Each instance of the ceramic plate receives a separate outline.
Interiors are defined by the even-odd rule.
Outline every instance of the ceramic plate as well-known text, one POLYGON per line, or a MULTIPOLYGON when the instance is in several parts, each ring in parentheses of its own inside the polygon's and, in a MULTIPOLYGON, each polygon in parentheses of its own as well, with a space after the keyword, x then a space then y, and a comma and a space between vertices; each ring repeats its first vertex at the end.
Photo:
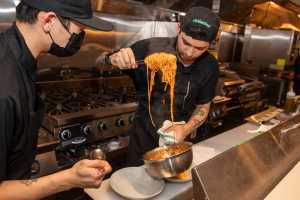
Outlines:
POLYGON ((129 168, 124 168, 117 171, 113 173, 110 179, 110 183, 111 187, 115 192, 124 197, 128 199, 140 200, 144 199, 148 199, 153 197, 161 193, 163 190, 165 186, 165 182, 162 180, 153 179, 145 170, 144 167, 127 167, 129 168))

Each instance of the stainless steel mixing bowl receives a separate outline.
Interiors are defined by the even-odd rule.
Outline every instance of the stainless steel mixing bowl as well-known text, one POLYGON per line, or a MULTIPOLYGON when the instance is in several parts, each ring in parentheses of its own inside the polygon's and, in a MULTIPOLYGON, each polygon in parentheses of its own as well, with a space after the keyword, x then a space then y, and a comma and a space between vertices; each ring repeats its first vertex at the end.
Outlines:
POLYGON ((145 169, 152 177, 157 178, 168 178, 173 177, 187 170, 191 166, 193 158, 192 147, 192 143, 188 142, 183 142, 181 143, 175 144, 168 146, 159 147, 147 152, 144 156, 145 169))

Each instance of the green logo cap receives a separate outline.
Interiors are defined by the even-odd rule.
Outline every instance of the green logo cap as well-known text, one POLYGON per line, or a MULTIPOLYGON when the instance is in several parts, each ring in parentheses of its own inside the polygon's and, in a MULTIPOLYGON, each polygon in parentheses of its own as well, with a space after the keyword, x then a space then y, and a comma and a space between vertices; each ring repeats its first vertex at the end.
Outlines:
POLYGON ((207 23, 207 22, 200 19, 195 18, 191 21, 196 24, 200 24, 207 27, 208 28, 212 27, 211 26, 211 25, 207 23))

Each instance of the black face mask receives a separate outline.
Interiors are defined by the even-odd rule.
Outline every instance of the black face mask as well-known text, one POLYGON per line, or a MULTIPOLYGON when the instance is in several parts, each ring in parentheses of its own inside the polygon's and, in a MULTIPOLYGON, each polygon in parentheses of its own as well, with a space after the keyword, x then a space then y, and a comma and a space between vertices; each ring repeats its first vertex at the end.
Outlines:
POLYGON ((83 31, 78 34, 74 33, 71 34, 65 25, 61 22, 64 27, 68 33, 69 32, 71 35, 71 36, 66 46, 65 47, 61 47, 55 43, 50 33, 49 34, 52 40, 52 44, 48 52, 53 55, 60 57, 66 57, 71 56, 75 54, 79 51, 82 44, 85 36, 85 32, 83 31))

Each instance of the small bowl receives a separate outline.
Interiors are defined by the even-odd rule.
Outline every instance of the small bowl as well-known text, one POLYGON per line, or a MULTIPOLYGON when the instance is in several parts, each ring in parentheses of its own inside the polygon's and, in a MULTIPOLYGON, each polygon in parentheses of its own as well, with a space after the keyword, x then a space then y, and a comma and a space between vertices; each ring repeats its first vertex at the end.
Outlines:
POLYGON ((106 155, 105 154, 100 148, 95 148, 97 149, 94 149, 90 152, 89 157, 91 160, 95 160, 96 159, 100 160, 104 160, 106 159, 106 155))

